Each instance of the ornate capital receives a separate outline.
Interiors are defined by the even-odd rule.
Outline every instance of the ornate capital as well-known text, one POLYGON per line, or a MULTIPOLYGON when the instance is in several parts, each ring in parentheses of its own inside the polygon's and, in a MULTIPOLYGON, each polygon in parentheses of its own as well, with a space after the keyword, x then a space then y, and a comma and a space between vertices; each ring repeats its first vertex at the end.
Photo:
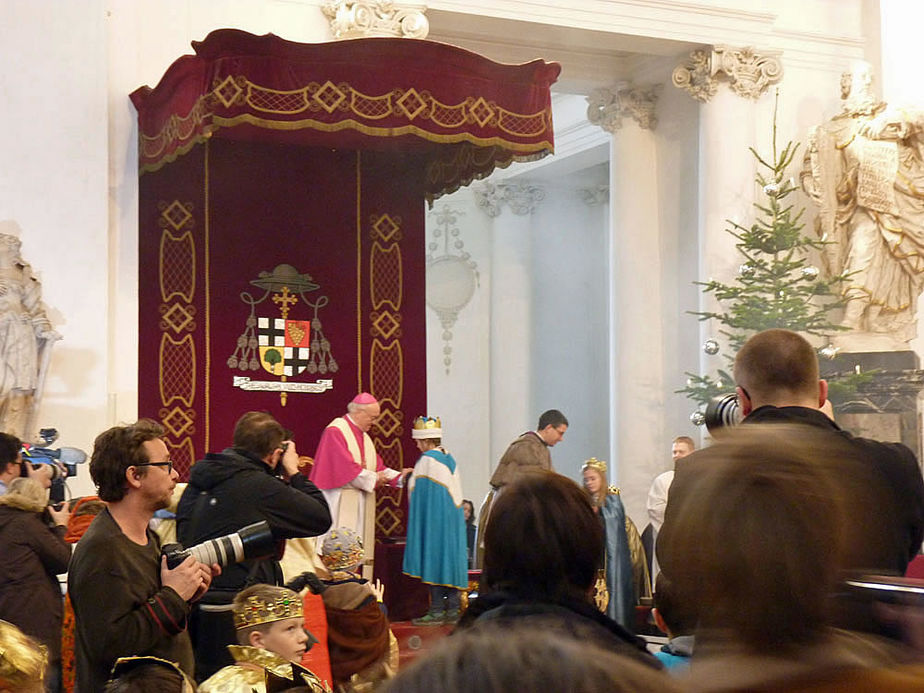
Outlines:
POLYGON ((723 76, 735 93, 745 98, 756 100, 771 85, 780 81, 783 72, 778 50, 759 53, 752 47, 736 48, 717 44, 710 52, 698 50, 692 52, 689 59, 674 69, 671 80, 675 86, 685 90, 695 99, 702 102, 708 102, 717 91, 719 77, 723 76))
POLYGON ((701 50, 694 50, 687 61, 675 68, 672 73, 672 82, 674 86, 685 90, 696 100, 703 102, 709 101, 716 92, 718 83, 712 70, 712 64, 711 53, 701 50))
POLYGON ((545 198, 545 191, 541 188, 530 184, 485 183, 474 189, 476 205, 492 218, 499 216, 505 203, 513 213, 522 216, 530 214, 536 209, 538 202, 545 198))
POLYGON ((335 39, 378 37, 426 38, 430 26, 425 16, 426 6, 421 4, 397 4, 389 0, 325 0, 321 10, 330 23, 332 33, 335 39))
POLYGON ((655 105, 661 89, 661 84, 652 85, 648 87, 636 87, 626 83, 612 88, 600 88, 593 91, 587 98, 588 103, 587 116, 591 123, 599 126, 611 134, 621 129, 623 118, 633 118, 642 129, 653 129, 656 125, 655 105))

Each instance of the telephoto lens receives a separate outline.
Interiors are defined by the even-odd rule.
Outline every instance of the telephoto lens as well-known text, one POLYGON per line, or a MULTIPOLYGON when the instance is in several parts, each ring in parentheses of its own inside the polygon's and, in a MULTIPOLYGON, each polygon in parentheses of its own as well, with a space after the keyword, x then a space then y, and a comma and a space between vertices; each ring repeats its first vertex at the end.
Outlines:
POLYGON ((742 419, 736 393, 730 393, 723 395, 719 395, 711 399, 706 408, 704 422, 710 434, 714 435, 725 428, 738 425, 742 419))
POLYGON ((194 556, 197 561, 208 565, 217 564, 223 568, 250 559, 266 558, 275 554, 275 543, 269 525, 265 520, 244 527, 236 532, 220 537, 207 540, 188 549, 177 543, 169 544, 162 547, 162 554, 167 557, 168 568, 173 569, 189 556, 194 556))

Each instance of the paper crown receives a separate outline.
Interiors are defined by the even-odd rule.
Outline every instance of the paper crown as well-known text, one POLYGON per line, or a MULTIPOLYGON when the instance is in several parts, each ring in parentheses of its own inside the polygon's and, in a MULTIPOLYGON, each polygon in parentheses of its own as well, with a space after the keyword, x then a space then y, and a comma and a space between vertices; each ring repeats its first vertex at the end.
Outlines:
POLYGON ((321 560, 328 569, 335 570, 352 567, 361 564, 364 558, 364 551, 362 541, 358 534, 350 528, 340 527, 329 532, 322 545, 321 560))
POLYGON ((351 402, 352 404, 363 405, 368 405, 378 403, 375 397, 369 393, 364 392, 355 396, 351 402))
POLYGON ((595 457, 591 457, 583 463, 582 470, 593 469, 600 473, 603 478, 606 479, 607 465, 606 461, 596 459, 595 457))
POLYGON ((240 629, 291 618, 303 616, 303 608, 302 601, 296 594, 290 596, 282 596, 269 601, 264 600, 257 596, 251 596, 246 599, 242 609, 235 608, 233 615, 235 628, 240 629))
POLYGON ((432 417, 419 416, 414 421, 412 432, 412 439, 424 439, 441 438, 442 434, 441 421, 439 417, 432 417))

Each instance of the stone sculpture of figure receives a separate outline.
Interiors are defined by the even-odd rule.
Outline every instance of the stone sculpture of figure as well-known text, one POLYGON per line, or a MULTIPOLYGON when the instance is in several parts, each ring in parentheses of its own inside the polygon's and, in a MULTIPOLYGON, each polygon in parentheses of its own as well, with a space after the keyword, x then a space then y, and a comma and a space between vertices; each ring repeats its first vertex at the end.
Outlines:
POLYGON ((834 242, 825 248, 825 261, 832 276, 844 272, 850 275, 842 286, 842 296, 846 303, 843 325, 855 331, 888 334, 899 344, 916 337, 915 317, 917 298, 924 285, 924 114, 919 110, 891 109, 872 95, 872 70, 868 63, 858 61, 841 79, 842 112, 811 131, 801 176, 803 188, 820 208, 815 226, 820 238, 834 242))
POLYGON ((33 274, 30 266, 22 258, 20 253, 21 243, 17 237, 7 234, 0 234, 0 430, 27 440, 31 439, 34 432, 28 430, 41 384, 45 352, 59 336, 53 329, 45 313, 41 299, 41 285, 33 274))

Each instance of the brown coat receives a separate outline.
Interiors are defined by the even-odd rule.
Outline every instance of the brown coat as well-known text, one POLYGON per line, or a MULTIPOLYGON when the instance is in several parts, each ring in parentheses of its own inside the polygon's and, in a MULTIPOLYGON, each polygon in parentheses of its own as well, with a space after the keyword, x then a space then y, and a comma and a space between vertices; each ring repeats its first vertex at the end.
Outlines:
POLYGON ((56 575, 67 572, 71 552, 70 546, 63 539, 66 528, 62 526, 51 528, 44 522, 40 513, 8 505, 0 505, 0 596, 0 618, 16 625, 25 633, 36 638, 48 647, 50 661, 59 660, 63 609, 63 597, 56 575))
POLYGON ((500 488, 512 482, 519 473, 526 469, 537 469, 552 470, 552 465, 549 447, 539 436, 536 432, 531 431, 522 435, 510 444, 501 459, 490 481, 491 485, 496 488, 500 488))

